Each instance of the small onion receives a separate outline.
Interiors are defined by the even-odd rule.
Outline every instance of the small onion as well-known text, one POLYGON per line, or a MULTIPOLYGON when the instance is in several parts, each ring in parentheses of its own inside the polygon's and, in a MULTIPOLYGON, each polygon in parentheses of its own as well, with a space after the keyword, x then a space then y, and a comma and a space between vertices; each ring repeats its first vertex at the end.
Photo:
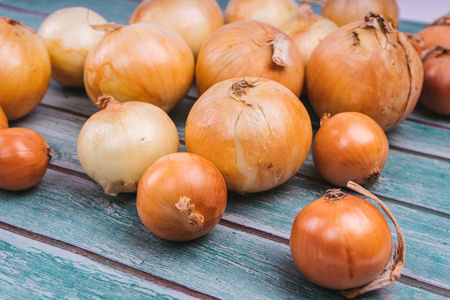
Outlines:
POLYGON ((398 6, 395 0, 327 0, 321 10, 321 14, 334 22, 339 26, 358 21, 364 18, 369 12, 382 15, 396 28, 399 26, 399 11, 398 6))
POLYGON ((7 128, 9 127, 7 118, 3 111, 3 110, 0 106, 0 130, 3 129, 7 128))
POLYGON ((130 19, 130 24, 141 22, 152 22, 161 24, 169 27, 176 31, 187 43, 196 58, 200 49, 207 37, 224 24, 222 10, 215 0, 143 0, 134 11, 130 19))
POLYGON ((280 30, 270 25, 254 21, 242 21, 224 25, 212 34, 203 45, 199 53, 196 68, 196 81, 199 94, 203 94, 206 90, 215 84, 227 79, 239 77, 260 77, 276 81, 286 86, 298 97, 301 93, 304 77, 304 66, 300 53, 287 35, 280 30))
POLYGON ((221 174, 213 164, 200 156, 188 153, 173 153, 161 158, 148 168, 139 183, 136 200, 137 212, 144 225, 154 234, 164 239, 175 241, 186 241, 195 239, 206 234, 215 227, 223 215, 227 202, 227 191, 225 182, 221 174))
POLYGON ((440 46, 447 49, 450 49, 450 12, 427 26, 418 33, 419 36, 423 38, 423 45, 420 46, 423 51, 436 46, 440 46))
POLYGON ((389 144, 386 135, 380 126, 372 119, 364 114, 356 112, 344 112, 333 116, 325 115, 321 118, 321 125, 314 138, 312 150, 312 156, 316 170, 329 182, 337 186, 345 187, 350 180, 359 184, 373 184, 377 182, 381 171, 387 161, 389 150, 389 144))
POLYGON ((49 55, 43 41, 39 38, 32 29, 10 18, 0 17, 0 64, 1 68, 0 77, 0 105, 9 121, 23 117, 34 109, 40 102, 43 98, 48 88, 51 77, 51 65, 49 55))
POLYGON ((84 7, 67 7, 56 11, 49 15, 42 23, 38 30, 38 34, 44 41, 51 59, 52 69, 52 78, 63 85, 71 87, 83 87, 83 72, 85 60, 89 52, 100 40, 106 32, 93 29, 90 25, 97 25, 107 23, 105 19, 94 11, 84 7))
POLYGON ((450 117, 450 49, 445 49, 441 47, 434 47, 423 53, 424 81, 422 92, 419 101, 428 109, 438 114, 445 116, 450 117))
POLYGON ((93 103, 97 103, 97 98, 104 94, 109 94, 119 101, 124 102, 129 100, 147 102, 155 105, 167 112, 180 102, 190 89, 194 74, 194 58, 191 50, 184 40, 173 30, 165 26, 153 23, 138 23, 126 26, 120 26, 107 34, 88 55, 86 59, 84 74, 85 87, 88 95, 93 103))
POLYGON ((0 143, 1 147, 0 156, 0 188, 12 191, 21 191, 32 187, 40 181, 46 172, 48 166, 53 154, 51 149, 42 137, 42 136, 33 130, 25 128, 7 128, 0 131, 0 143))
POLYGON ((294 94, 282 85, 271 80, 254 78, 235 78, 218 83, 206 91, 196 102, 189 113, 186 123, 185 134, 186 151, 203 156, 214 164, 224 176, 228 189, 240 193, 249 193, 265 191, 273 188, 283 183, 295 175, 303 164, 308 154, 312 138, 312 130, 310 118, 304 106, 294 94))
POLYGON ((78 137, 77 150, 80 163, 86 174, 103 188, 106 194, 115 196, 119 193, 135 192, 139 181, 143 174, 150 165, 162 156, 178 151, 179 145, 178 133, 174 123, 164 111, 157 107, 148 103, 133 101, 122 103, 117 101, 109 95, 99 97, 99 105, 104 108, 90 117, 83 126, 78 137))
POLYGON ((363 22, 356 22, 344 26, 327 36, 316 48, 310 58, 306 72, 306 78, 307 90, 310 102, 316 113, 320 116, 327 112, 333 115, 340 112, 351 111, 361 112, 370 116, 386 131, 391 130, 402 122, 413 110, 419 97, 423 81, 423 66, 417 53, 404 34, 399 32, 391 27, 382 16, 369 14, 363 22))
POLYGON ((281 26, 286 20, 291 18, 296 15, 298 7, 299 6, 295 0, 232 0, 227 3, 224 15, 225 15, 225 24, 245 20, 253 20, 269 24, 277 28, 281 26))

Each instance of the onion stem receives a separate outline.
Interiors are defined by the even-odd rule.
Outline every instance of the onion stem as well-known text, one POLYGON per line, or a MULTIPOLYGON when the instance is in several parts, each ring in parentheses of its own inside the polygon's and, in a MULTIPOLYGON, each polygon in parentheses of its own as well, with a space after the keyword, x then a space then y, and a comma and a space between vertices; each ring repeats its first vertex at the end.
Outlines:
POLYGON ((289 50, 291 43, 290 37, 283 33, 278 33, 273 40, 268 42, 267 44, 269 45, 273 45, 274 52, 272 56, 272 59, 275 64, 285 67, 286 66, 293 65, 289 55, 289 50))
POLYGON ((200 230, 203 226, 204 220, 204 216, 201 214, 197 212, 193 212, 192 209, 196 207, 195 206, 194 204, 190 204, 190 198, 181 195, 179 200, 175 205, 182 215, 188 218, 188 222, 192 227, 195 231, 200 230))

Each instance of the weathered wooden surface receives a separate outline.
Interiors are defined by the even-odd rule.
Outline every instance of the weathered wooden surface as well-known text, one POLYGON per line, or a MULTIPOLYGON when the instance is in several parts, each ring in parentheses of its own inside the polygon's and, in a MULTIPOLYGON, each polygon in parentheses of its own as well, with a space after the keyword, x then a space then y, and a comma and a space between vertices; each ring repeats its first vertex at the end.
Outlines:
MULTIPOLYGON (((136 211, 134 194, 112 197, 104 195, 101 189, 85 175, 79 163, 76 151, 76 140, 83 123, 97 110, 82 90, 66 89, 53 81, 43 101, 31 114, 9 125, 33 128, 44 137, 55 153, 49 170, 37 186, 25 192, 0 191, 0 299, 39 298, 169 298, 280 299, 306 298, 310 299, 341 298, 336 292, 323 289, 307 281, 296 268, 290 255, 288 243, 291 225, 298 212, 332 186, 322 180, 314 168, 310 154, 300 172, 285 184, 269 192, 245 196, 230 193, 226 212, 220 224, 206 236, 188 243, 171 243, 153 236, 141 223, 136 211)), ((399 299, 439 299, 450 295, 450 248, 449 244, 450 212, 450 120, 430 113, 419 105, 407 120, 388 134, 391 150, 378 185, 371 190, 387 204, 397 218, 405 236, 407 247, 406 263, 399 282, 360 298, 399 299)), ((5 0, 0 3, 0 14, 20 20, 36 30, 46 15, 59 8, 78 5, 89 7, 105 16, 108 21, 125 24, 138 2, 121 0, 107 1, 70 0, 56 1, 27 1, 5 0)), ((198 96, 194 86, 186 98, 169 114, 177 126, 181 141, 180 150, 184 151, 184 123, 189 110, 198 96)), ((418 32, 424 25, 405 21, 400 27, 403 31, 418 32)), ((318 127, 318 119, 310 109, 315 131, 318 127)), ((219 1, 223 9, 227 1, 219 1)), ((302 99, 307 107, 307 99, 302 99)))

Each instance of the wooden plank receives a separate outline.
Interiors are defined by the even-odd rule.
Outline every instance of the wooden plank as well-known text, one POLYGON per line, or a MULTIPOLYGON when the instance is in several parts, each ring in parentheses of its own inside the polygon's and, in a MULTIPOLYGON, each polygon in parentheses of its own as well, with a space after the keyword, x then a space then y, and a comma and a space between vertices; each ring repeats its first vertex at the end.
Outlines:
POLYGON ((128 299, 144 298, 149 299, 195 299, 195 298, 167 287, 162 286, 94 261, 88 258, 71 252, 0 229, 0 262, 0 289, 2 293, 1 298, 7 295, 9 299, 41 298, 52 299, 66 299, 70 298, 85 299, 103 298, 128 299))
MULTIPOLYGON (((210 295, 221 298, 270 299, 315 298, 340 298, 335 292, 320 288, 310 283, 299 273, 291 257, 288 245, 220 225, 204 237, 188 243, 177 243, 164 241, 150 234, 141 223, 137 214, 133 196, 121 196, 116 198, 104 195, 92 182, 76 177, 63 174, 50 170, 39 185, 26 192, 13 193, 0 190, 0 198, 9 201, 0 201, 0 221, 21 228, 68 243, 159 277, 210 295)), ((394 299, 417 298, 440 299, 439 294, 435 294, 398 282, 370 295, 374 297, 394 299)))

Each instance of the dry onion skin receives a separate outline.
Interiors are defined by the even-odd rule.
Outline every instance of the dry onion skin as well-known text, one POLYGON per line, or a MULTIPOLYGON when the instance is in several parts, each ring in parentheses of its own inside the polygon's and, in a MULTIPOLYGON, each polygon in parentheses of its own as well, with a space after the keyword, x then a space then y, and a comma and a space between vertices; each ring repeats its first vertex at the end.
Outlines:
POLYGON ((164 25, 169 27, 176 31, 187 43, 196 58, 200 49, 207 37, 224 24, 224 20, 221 9, 215 0, 144 0, 134 10, 129 22, 131 24, 141 22, 152 22, 164 25))
POLYGON ((51 65, 49 55, 44 43, 34 30, 22 24, 18 21, 8 18, 0 17, 0 64, 1 68, 0 77, 0 105, 8 119, 10 121, 23 117, 32 111, 40 102, 43 98, 48 88, 51 77, 51 65))
POLYGON ((321 10, 321 15, 331 20, 339 26, 358 21, 371 12, 376 14, 383 15, 386 19, 390 21, 395 28, 398 28, 399 24, 399 9, 395 0, 326 0, 321 10))
POLYGON ((299 5, 295 0, 230 0, 225 9, 224 15, 226 24, 239 21, 248 20, 253 20, 269 24, 278 28, 287 20, 295 16, 299 5))
POLYGON ((444 116, 450 117, 450 49, 445 49, 441 47, 434 47, 423 53, 424 78, 424 82, 421 95, 419 100, 426 108, 435 113, 444 116))
POLYGON ((386 135, 380 126, 372 119, 364 114, 356 112, 343 112, 333 116, 325 115, 321 118, 321 125, 314 138, 312 149, 312 156, 316 170, 329 182, 338 186, 345 187, 348 181, 352 181, 362 185, 367 183, 371 185, 377 183, 382 169, 387 161, 389 150, 389 144, 386 135))
POLYGON ((56 11, 51 14, 43 21, 38 30, 38 34, 44 41, 51 59, 52 69, 52 78, 56 81, 65 86, 72 87, 84 87, 83 78, 83 71, 86 58, 89 52, 100 40, 104 36, 105 32, 100 30, 96 30, 90 26, 95 25, 103 24, 107 22, 101 15, 85 7, 67 7, 56 11))
POLYGON ((7 118, 3 111, 3 110, 0 106, 0 130, 3 129, 8 128, 9 126, 7 118))
POLYGON ((139 183, 136 200, 138 215, 145 226, 153 233, 161 238, 173 241, 186 241, 195 239, 206 234, 215 227, 223 215, 227 202, 227 190, 225 182, 221 174, 213 164, 204 158, 190 153, 173 153, 161 158, 148 168, 139 183))
POLYGON ((223 175, 229 189, 242 194, 266 191, 282 184, 292 177, 302 166, 308 154, 311 145, 312 135, 311 121, 305 108, 296 96, 284 86, 271 80, 255 78, 236 78, 223 81, 208 89, 196 102, 189 113, 186 123, 185 134, 185 140, 187 151, 204 157, 213 163, 223 175))
POLYGON ((324 288, 340 290, 340 293, 349 298, 353 298, 364 293, 381 288, 395 282, 399 277, 405 261, 405 242, 399 226, 395 218, 385 204, 375 196, 357 184, 350 181, 347 187, 375 201, 392 221, 397 231, 398 243, 395 247, 394 256, 390 265, 385 269, 389 262, 392 251, 392 236, 384 215, 373 205, 360 197, 344 193, 338 189, 329 190, 320 198, 312 202, 302 209, 295 219, 291 230, 290 241, 291 253, 295 263, 303 275, 312 282, 324 288))
POLYGON ((0 130, 0 143, 1 147, 0 156, 0 188, 11 191, 20 191, 28 189, 36 185, 42 178, 45 174, 48 167, 49 163, 53 156, 52 150, 40 134, 33 130, 26 128, 17 128, 9 128, 0 130))
POLYGON ((89 53, 86 59, 84 74, 85 87, 88 95, 93 103, 97 103, 97 97, 107 93, 120 102, 131 101, 138 101, 150 103, 159 107, 168 112, 186 95, 192 84, 194 73, 194 57, 189 47, 179 34, 167 27, 156 23, 138 23, 124 26, 111 24, 112 29, 89 53))
POLYGON ((399 125, 412 111, 416 105, 422 88, 423 78, 423 66, 417 53, 405 35, 392 28, 388 22, 380 15, 368 14, 363 22, 356 22, 344 26, 327 36, 316 48, 310 58, 306 72, 306 81, 309 100, 317 115, 321 116, 325 113, 335 114, 347 111, 356 111, 366 114, 372 118, 386 131, 390 130, 399 125))
POLYGON ((161 109, 151 104, 137 101, 119 102, 109 95, 100 96, 98 105, 104 108, 90 117, 83 126, 79 134, 77 145, 78 158, 83 169, 89 177, 101 186, 106 194, 115 196, 119 193, 125 193, 136 192, 138 183, 147 168, 160 157, 178 151, 179 145, 178 133, 175 125, 168 115, 161 109))
POLYGON ((423 43, 421 46, 422 51, 427 50, 433 47, 439 46, 450 50, 450 13, 447 14, 436 20, 427 26, 418 33, 418 37, 419 36, 423 38, 423 43))
POLYGON ((196 82, 198 91, 200 95, 213 85, 227 79, 241 77, 259 77, 269 79, 280 83, 287 87, 298 97, 301 93, 304 77, 304 65, 300 53, 287 35, 280 30, 270 25, 251 20, 236 22, 222 26, 209 37, 203 45, 199 53, 196 66, 196 82))

